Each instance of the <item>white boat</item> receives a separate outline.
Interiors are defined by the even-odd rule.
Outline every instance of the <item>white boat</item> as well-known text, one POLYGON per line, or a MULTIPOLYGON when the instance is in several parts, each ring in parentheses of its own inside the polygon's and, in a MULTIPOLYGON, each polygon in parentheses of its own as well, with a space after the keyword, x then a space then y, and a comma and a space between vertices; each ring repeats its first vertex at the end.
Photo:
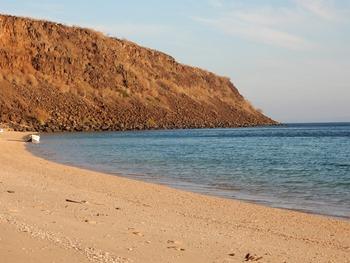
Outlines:
POLYGON ((38 135, 30 135, 30 141, 33 143, 39 143, 40 141, 40 136, 38 135))

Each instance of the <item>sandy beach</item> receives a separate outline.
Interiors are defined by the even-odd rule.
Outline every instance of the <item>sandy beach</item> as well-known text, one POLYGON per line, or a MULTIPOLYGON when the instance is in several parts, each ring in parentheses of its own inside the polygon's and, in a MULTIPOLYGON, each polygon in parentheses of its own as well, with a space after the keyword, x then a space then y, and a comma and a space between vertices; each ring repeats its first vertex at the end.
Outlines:
POLYGON ((25 133, 5 132, 0 134, 0 260, 5 263, 30 262, 153 262, 211 262, 215 263, 246 262, 350 262, 350 221, 292 211, 270 208, 238 201, 211 197, 172 189, 168 187, 141 182, 119 177, 53 163, 35 156, 26 150, 26 144, 21 140, 25 133))

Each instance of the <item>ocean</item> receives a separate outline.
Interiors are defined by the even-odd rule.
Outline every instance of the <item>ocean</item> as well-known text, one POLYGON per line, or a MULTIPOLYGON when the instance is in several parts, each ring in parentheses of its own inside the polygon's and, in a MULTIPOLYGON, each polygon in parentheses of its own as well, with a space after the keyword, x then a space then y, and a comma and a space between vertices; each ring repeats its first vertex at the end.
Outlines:
POLYGON ((243 200, 269 206, 350 219, 350 123, 320 123, 318 124, 287 124, 282 126, 266 127, 221 129, 168 130, 111 132, 41 134, 41 143, 28 145, 29 150, 39 156, 59 163, 86 168, 154 183, 168 185, 172 187, 214 196, 243 200))

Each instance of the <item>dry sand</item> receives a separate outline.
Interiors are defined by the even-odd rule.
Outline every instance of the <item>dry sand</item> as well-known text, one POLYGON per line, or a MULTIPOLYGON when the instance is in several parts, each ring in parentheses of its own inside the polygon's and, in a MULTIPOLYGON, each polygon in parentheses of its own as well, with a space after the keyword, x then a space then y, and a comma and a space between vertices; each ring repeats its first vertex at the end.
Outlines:
POLYGON ((167 187, 145 183, 53 163, 34 156, 26 150, 25 143, 20 141, 23 133, 4 132, 0 134, 0 263, 35 262, 139 262, 145 263, 168 262, 256 262, 350 262, 350 225, 349 221, 260 206, 232 200, 228 200, 175 190, 167 187))

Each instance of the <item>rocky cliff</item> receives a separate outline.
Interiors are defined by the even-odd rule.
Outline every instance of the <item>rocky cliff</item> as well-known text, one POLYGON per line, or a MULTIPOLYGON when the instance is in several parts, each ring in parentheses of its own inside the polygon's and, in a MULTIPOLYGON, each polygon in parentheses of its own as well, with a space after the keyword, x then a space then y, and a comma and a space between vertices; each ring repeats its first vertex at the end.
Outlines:
POLYGON ((55 23, 11 16, 0 15, 0 123, 6 124, 16 130, 59 131, 121 130, 130 129, 177 128, 212 127, 232 127, 274 124, 275 122, 252 107, 240 94, 228 78, 217 76, 210 72, 178 63, 170 56, 160 52, 139 46, 131 42, 109 37, 89 29, 70 27, 55 23))

